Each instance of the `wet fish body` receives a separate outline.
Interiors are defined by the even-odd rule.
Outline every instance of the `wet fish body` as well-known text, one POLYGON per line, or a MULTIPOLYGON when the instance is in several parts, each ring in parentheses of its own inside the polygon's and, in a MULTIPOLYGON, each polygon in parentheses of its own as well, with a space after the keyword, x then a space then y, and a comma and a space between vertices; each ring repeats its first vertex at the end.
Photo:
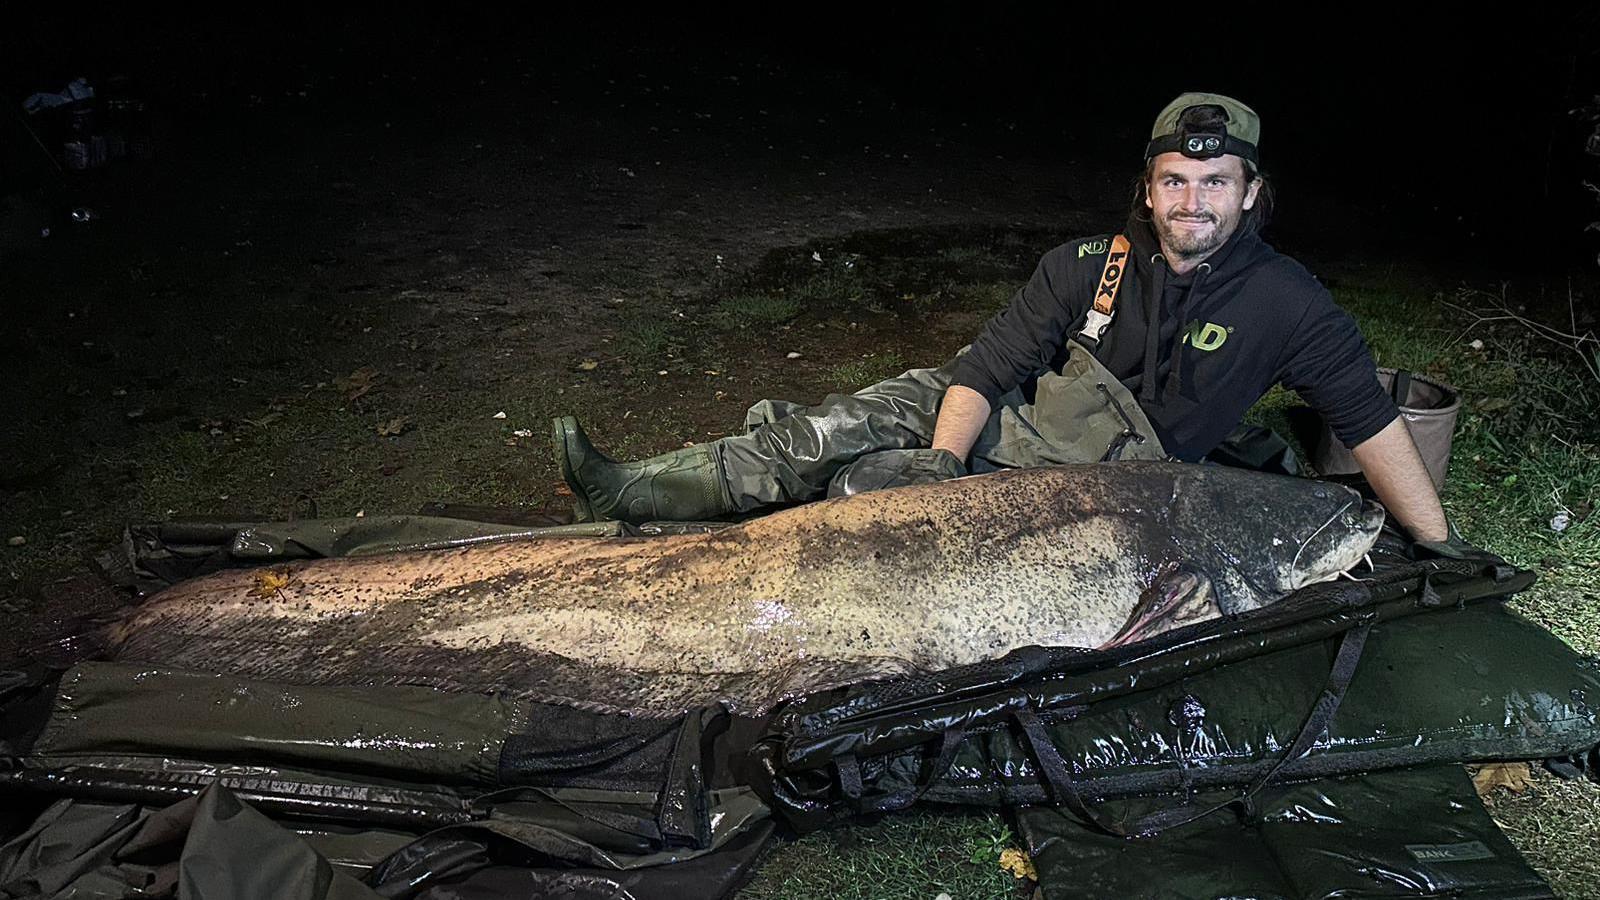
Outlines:
POLYGON ((1370 548, 1382 519, 1341 486, 1220 468, 1160 463, 1122 463, 1016 470, 811 504, 710 533, 654 538, 548 538, 447 550, 295 563, 271 570, 233 570, 195 579, 162 592, 113 629, 114 658, 301 683, 420 683, 631 711, 666 711, 719 700, 740 708, 762 708, 786 696, 890 674, 935 670, 1000 656, 1018 647, 1036 644, 1093 647, 1142 639, 1192 621, 1256 608, 1350 568, 1370 548))

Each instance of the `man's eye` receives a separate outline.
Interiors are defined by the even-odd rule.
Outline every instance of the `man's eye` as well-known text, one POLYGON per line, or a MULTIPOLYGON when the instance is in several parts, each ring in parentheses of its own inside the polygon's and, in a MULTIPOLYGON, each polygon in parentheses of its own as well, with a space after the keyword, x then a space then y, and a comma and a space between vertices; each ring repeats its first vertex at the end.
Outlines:
POLYGON ((1209 181, 1209 185, 1210 187, 1219 189, 1225 186, 1227 182, 1223 179, 1215 178, 1209 181))

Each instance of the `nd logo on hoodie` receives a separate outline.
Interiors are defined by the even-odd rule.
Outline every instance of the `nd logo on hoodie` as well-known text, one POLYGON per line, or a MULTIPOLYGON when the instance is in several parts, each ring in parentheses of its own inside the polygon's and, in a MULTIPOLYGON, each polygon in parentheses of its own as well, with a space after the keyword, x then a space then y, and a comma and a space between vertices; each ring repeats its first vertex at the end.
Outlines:
POLYGON ((1232 329, 1211 323, 1202 323, 1196 320, 1187 325, 1182 341, 1198 350, 1205 351, 1212 351, 1222 346, 1232 329))

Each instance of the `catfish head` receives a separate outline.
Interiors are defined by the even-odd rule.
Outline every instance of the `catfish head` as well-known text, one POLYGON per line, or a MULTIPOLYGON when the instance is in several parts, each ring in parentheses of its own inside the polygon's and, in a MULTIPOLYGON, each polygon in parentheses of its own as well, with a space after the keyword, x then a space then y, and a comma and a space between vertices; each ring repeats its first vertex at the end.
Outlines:
POLYGON ((1259 608, 1311 584, 1328 581, 1356 566, 1373 547, 1385 518, 1382 507, 1365 502, 1358 492, 1345 486, 1302 478, 1195 465, 1174 479, 1170 526, 1175 540, 1186 552, 1187 561, 1212 577, 1222 611, 1231 614, 1259 608))
POLYGON ((1283 583, 1292 591, 1308 585, 1330 580, 1356 566, 1371 549, 1385 520, 1385 510, 1377 504, 1363 501, 1353 490, 1349 492, 1355 495, 1352 502, 1338 511, 1300 543, 1294 559, 1282 574, 1283 583))

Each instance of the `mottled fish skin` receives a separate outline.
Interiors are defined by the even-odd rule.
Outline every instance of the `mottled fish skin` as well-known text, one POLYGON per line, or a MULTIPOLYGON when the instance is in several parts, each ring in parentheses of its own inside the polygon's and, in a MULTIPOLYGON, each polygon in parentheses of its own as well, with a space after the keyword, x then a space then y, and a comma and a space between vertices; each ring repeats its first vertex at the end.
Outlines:
POLYGON ((1201 618, 1256 608, 1352 566, 1371 547, 1382 519, 1362 514, 1359 496, 1340 486, 1220 468, 1161 463, 1123 463, 1016 470, 809 504, 712 533, 641 539, 551 538, 446 550, 302 562, 279 568, 289 583, 264 591, 257 569, 219 572, 163 591, 113 630, 116 658, 262 678, 314 683, 406 682, 494 690, 609 709, 662 710, 715 700, 758 709, 786 696, 885 674, 933 670, 994 658, 1027 644, 1099 647, 1117 636, 1151 584, 1180 567, 1211 581, 1204 606, 1139 631, 1141 638, 1201 618))

